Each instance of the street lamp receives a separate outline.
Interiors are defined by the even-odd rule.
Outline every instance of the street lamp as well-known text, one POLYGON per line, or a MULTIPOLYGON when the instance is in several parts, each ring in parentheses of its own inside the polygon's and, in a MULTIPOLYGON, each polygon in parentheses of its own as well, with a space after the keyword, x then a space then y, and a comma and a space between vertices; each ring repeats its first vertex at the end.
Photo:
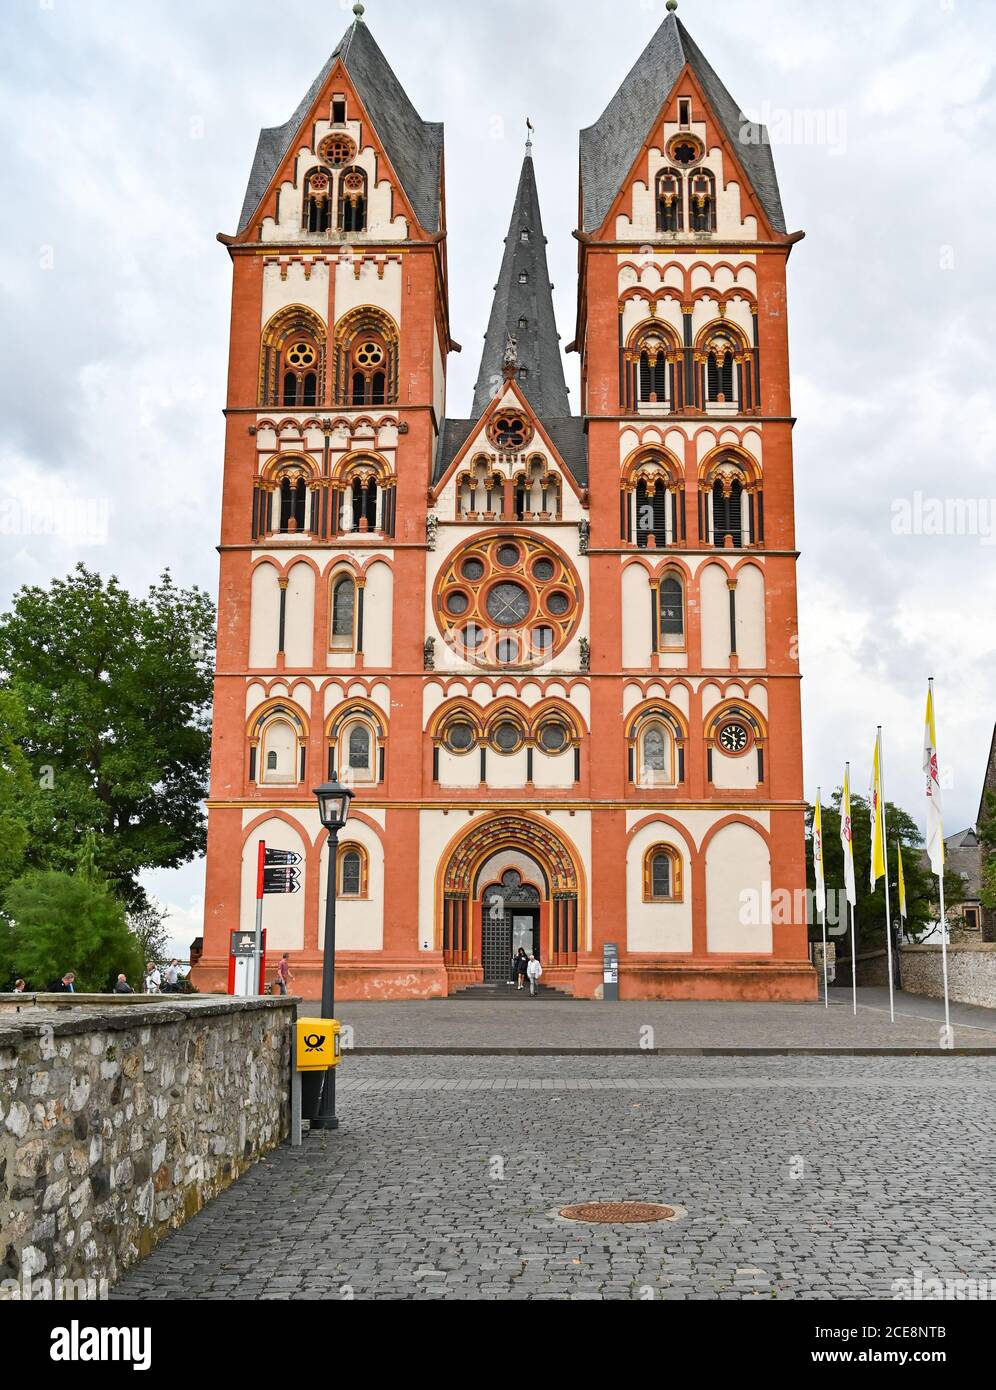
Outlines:
MULTIPOLYGON (((338 836, 348 819, 353 793, 350 789, 340 784, 333 773, 332 780, 315 789, 321 823, 328 833, 328 871, 324 945, 321 1017, 330 1020, 334 1018, 335 1002, 335 975, 337 859, 338 836)), ((339 1127, 335 1111, 335 1068, 331 1068, 326 1074, 317 1116, 310 1121, 313 1129, 334 1130, 339 1127)))

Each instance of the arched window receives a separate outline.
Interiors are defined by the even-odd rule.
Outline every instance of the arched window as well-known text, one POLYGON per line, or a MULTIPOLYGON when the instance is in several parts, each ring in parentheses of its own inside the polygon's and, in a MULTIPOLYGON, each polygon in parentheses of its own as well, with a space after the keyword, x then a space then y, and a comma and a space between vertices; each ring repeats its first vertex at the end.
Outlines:
POLYGON ((337 770, 340 779, 348 783, 372 785, 383 780, 385 765, 385 740, 377 717, 365 707, 349 707, 339 712, 335 717, 328 733, 329 768, 337 770))
POLYGON ((717 479, 713 487, 713 543, 718 546, 725 546, 728 540, 735 547, 740 547, 744 540, 743 515, 743 486, 739 480, 726 481, 717 479))
POLYGON ((297 731, 290 722, 282 718, 273 718, 264 725, 260 746, 261 750, 260 766, 262 770, 260 781, 266 785, 295 785, 299 782, 298 767, 298 755, 299 741, 297 731))
POLYGON ((356 165, 343 170, 339 177, 339 229, 345 233, 357 233, 367 230, 367 177, 365 172, 356 165))
POLYGON ((324 395, 322 384, 324 380, 326 336, 324 324, 313 311, 303 306, 291 306, 272 318, 262 334, 259 399, 261 405, 307 408, 320 404, 324 395))
POLYGON ((515 513, 518 520, 543 520, 559 516, 561 503, 560 481, 542 457, 538 456, 529 460, 526 470, 515 478, 515 513))
POLYGON ((334 581, 332 592, 332 609, 331 642, 333 649, 353 650, 355 640, 356 584, 350 575, 343 575, 334 581))
POLYGON ((338 863, 337 882, 338 895, 343 898, 366 898, 368 894, 368 856, 364 847, 355 843, 348 843, 339 848, 337 858, 338 863))
POLYGON ((644 860, 643 896, 645 902, 680 902, 682 898, 682 865, 681 856, 675 848, 665 845, 655 845, 647 851, 644 860))
POLYGON ((672 167, 660 171, 657 176, 656 187, 657 230, 661 233, 677 233, 684 230, 684 222, 682 188, 682 175, 672 167))
POLYGON ((662 578, 659 587, 659 611, 660 645, 662 650, 684 650, 686 646, 685 627, 684 585, 681 577, 675 572, 668 571, 662 578))
POLYGON ((655 414, 670 412, 674 408, 676 368, 680 355, 676 336, 670 328, 657 321, 651 321, 638 327, 630 337, 625 353, 625 409, 655 414))
POLYGON ((710 170, 701 167, 692 170, 688 176, 689 210, 690 229, 694 232, 711 232, 716 230, 716 202, 715 177, 710 170))
POLYGON ((332 183, 330 172, 326 168, 317 167, 310 170, 305 177, 303 199, 303 229, 313 233, 327 233, 331 225, 332 183))
POLYGON ((280 510, 280 533, 300 532, 306 530, 307 488, 303 478, 293 479, 289 476, 284 476, 281 481, 280 488, 281 505, 280 510))
POLYGON ((734 547, 752 546, 763 541, 763 523, 762 496, 758 477, 752 462, 732 454, 723 456, 706 471, 703 480, 706 525, 701 538, 708 544, 721 548, 728 545, 734 547))
POLYGON ((679 543, 684 537, 684 493, 678 463, 661 450, 648 449, 629 462, 623 474, 621 520, 623 541, 634 542, 641 548, 661 548, 679 543))
POLYGON ((397 329, 392 320, 380 310, 371 307, 356 310, 345 316, 336 329, 336 381, 337 403, 345 407, 365 407, 395 404, 397 400, 397 329))
POLYGON ((358 457, 347 461, 340 467, 336 481, 338 502, 338 512, 335 521, 337 531, 342 534, 380 532, 389 536, 394 534, 394 510, 395 492, 394 481, 382 459, 358 457))
POLYGON ((349 728, 347 742, 347 764, 351 772, 369 777, 371 773, 373 760, 372 747, 373 740, 368 726, 358 723, 349 728))
POLYGON ((647 789, 674 787, 680 785, 685 779, 684 752, 685 734, 678 716, 665 706, 648 707, 631 726, 629 734, 629 779, 634 785, 647 789))

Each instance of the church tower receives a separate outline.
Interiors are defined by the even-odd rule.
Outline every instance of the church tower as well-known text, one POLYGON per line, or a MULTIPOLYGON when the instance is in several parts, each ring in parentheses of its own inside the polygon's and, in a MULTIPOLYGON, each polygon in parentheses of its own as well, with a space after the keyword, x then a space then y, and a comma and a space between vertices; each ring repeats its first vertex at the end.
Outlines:
POLYGON ((224 989, 231 933, 252 928, 258 842, 301 855, 304 892, 266 901, 269 954, 290 951, 296 991, 318 997, 327 864, 312 791, 333 769, 356 793, 336 865, 338 998, 432 997, 483 984, 502 991, 518 946, 541 957, 545 983, 582 997, 601 993, 605 946, 618 948, 621 997, 814 998, 804 918, 771 914, 772 899, 805 887, 785 265, 790 249, 767 140, 750 126, 672 12, 596 124, 582 133, 578 327, 582 396, 573 415, 555 318, 532 148, 526 144, 469 416, 445 414, 449 327, 442 127, 421 120, 355 6, 357 18, 285 126, 262 131, 237 234, 226 238, 234 273, 205 945, 198 983, 224 989))

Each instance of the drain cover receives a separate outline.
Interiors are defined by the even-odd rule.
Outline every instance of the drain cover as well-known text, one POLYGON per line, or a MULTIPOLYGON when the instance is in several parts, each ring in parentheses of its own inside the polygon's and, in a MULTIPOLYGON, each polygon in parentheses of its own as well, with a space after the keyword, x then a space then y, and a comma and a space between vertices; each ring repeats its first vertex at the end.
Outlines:
POLYGON ((674 1219, 675 1209, 666 1205, 644 1202, 594 1202, 563 1207, 558 1214, 568 1221, 606 1224, 649 1223, 674 1219))

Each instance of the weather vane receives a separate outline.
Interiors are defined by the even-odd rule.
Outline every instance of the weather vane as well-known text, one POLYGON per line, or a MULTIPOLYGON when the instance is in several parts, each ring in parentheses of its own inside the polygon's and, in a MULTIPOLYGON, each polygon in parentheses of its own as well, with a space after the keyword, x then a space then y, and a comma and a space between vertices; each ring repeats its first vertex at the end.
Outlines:
POLYGON ((528 115, 526 118, 527 131, 526 150, 527 155, 531 153, 533 145, 532 138, 535 128, 528 115))

